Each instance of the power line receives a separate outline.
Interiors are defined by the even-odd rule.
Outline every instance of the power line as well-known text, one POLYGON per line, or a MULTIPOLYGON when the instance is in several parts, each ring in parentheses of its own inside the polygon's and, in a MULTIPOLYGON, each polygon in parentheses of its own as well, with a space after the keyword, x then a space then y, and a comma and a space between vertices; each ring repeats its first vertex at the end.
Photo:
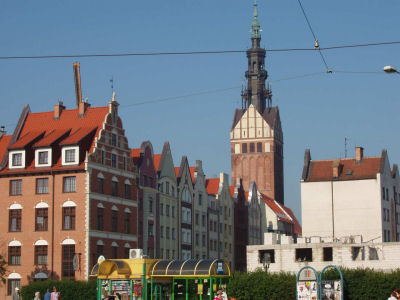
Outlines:
MULTIPOLYGON (((112 53, 107 53, 81 54, 59 55, 44 55, 14 56, 0 56, 0 60, 8 60, 31 59, 47 59, 70 58, 84 58, 107 57, 118 57, 141 56, 150 56, 179 55, 195 55, 218 54, 225 54, 246 53, 247 50, 212 50, 210 51, 192 51, 170 52, 153 52, 112 53)), ((359 44, 354 44, 337 46, 325 47, 320 47, 319 49, 311 48, 296 48, 266 49, 266 52, 286 52, 309 51, 322 51, 338 49, 354 48, 363 47, 380 46, 400 44, 400 41, 390 41, 388 42, 382 42, 359 44)))

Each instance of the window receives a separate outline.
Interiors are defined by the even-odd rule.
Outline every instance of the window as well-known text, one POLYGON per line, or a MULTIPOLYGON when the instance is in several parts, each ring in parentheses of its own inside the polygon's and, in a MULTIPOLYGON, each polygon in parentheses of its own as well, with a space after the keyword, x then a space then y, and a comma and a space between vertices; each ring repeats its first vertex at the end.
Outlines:
POLYGON ((12 155, 12 165, 13 167, 18 166, 22 166, 22 153, 15 153, 13 154, 12 155))
POLYGON ((202 204, 202 194, 199 193, 198 196, 198 205, 201 206, 202 204))
POLYGON ((159 186, 159 190, 162 194, 163 192, 163 183, 160 183, 159 186))
POLYGON ((75 230, 75 207, 63 207, 63 230, 75 230))
POLYGON ((40 246, 35 246, 35 265, 45 265, 47 264, 48 246, 46 245, 42 245, 40 246))
POLYGON ((166 238, 169 239, 170 237, 170 227, 167 226, 166 229, 166 238))
POLYGON ((103 178, 99 178, 98 176, 97 181, 97 192, 103 194, 104 192, 104 180, 103 178))
POLYGON ((204 234, 202 234, 202 246, 205 247, 206 245, 206 235, 204 234))
POLYGON ((130 222, 131 216, 129 215, 132 215, 128 212, 125 212, 125 233, 128 234, 131 232, 131 227, 130 222))
POLYGON ((272 248, 271 250, 260 250, 259 253, 259 259, 260 263, 275 263, 275 252, 272 248))
POLYGON ((98 244, 96 248, 97 254, 97 258, 104 254, 104 246, 102 244, 98 244))
POLYGON ((76 178, 75 176, 72 176, 68 177, 64 177, 63 180, 63 189, 64 193, 76 192, 76 178))
POLYGON ((124 257, 125 259, 129 259, 130 248, 129 247, 125 247, 124 250, 124 257))
POLYGON ((171 233, 172 231, 172 240, 175 240, 175 228, 172 228, 171 233))
POLYGON ((172 217, 175 218, 175 206, 172 206, 172 217))
POLYGON ((118 167, 117 166, 117 155, 113 153, 111 155, 111 166, 114 168, 118 167))
POLYGON ((66 149, 65 152, 65 162, 68 163, 74 163, 75 161, 75 149, 66 149))
POLYGON ((117 246, 113 246, 111 247, 112 251, 112 258, 118 258, 118 248, 117 246))
POLYGON ((382 187, 382 197, 384 201, 385 199, 385 189, 386 188, 382 187))
POLYGON ((254 143, 250 143, 250 151, 248 151, 252 153, 255 152, 255 144, 254 143))
POLYGON ((175 190, 174 186, 171 186, 171 195, 174 196, 175 196, 175 190))
POLYGON ((160 203, 160 215, 163 215, 164 214, 164 210, 163 207, 164 207, 162 203, 160 203))
POLYGON ((153 224, 148 224, 148 236, 152 237, 153 235, 153 224))
POLYGON ((300 249, 296 249, 296 261, 305 261, 312 262, 312 248, 298 248, 300 249))
POLYGON ((259 142, 257 144, 257 152, 262 152, 262 144, 263 143, 259 142))
POLYGON ((21 263, 21 246, 9 246, 9 250, 8 248, 9 253, 8 264, 11 265, 20 265, 21 263))
POLYGON ((21 230, 21 220, 22 210, 20 209, 10 209, 9 212, 9 231, 12 232, 20 232, 21 230))
POLYGON ((202 215, 202 226, 205 227, 206 225, 206 215, 202 215))
POLYGON ((247 144, 245 143, 243 144, 242 145, 242 153, 247 153, 247 144))
POLYGON ((39 178, 37 179, 36 180, 36 193, 39 194, 47 194, 48 192, 48 178, 39 178))
POLYGON ((168 205, 166 205, 166 209, 165 212, 166 216, 169 216, 170 206, 168 205))
POLYGON ((324 247, 323 250, 323 261, 333 261, 333 248, 331 247, 324 247))
POLYGON ((101 163, 104 164, 105 164, 105 150, 101 150, 101 163))
POLYGON ((104 208, 100 207, 97 207, 97 230, 103 230, 104 228, 104 208))
POLYGON ((195 216, 195 224, 198 225, 199 225, 199 213, 196 213, 195 216))
POLYGON ((7 293, 8 295, 12 295, 12 293, 15 289, 16 287, 20 288, 21 284, 20 283, 20 279, 8 279, 7 293))
POLYGON ((47 231, 48 229, 48 208, 36 208, 36 215, 35 230, 38 231, 47 231))
POLYGON ((117 144, 117 135, 114 133, 112 133, 111 136, 111 144, 112 146, 116 146, 117 144))
POLYGON ((125 183, 124 188, 124 198, 127 199, 131 199, 131 188, 130 184, 125 183))
POLYGON ((153 213, 153 200, 150 199, 149 202, 149 212, 152 213, 153 213))
POLYGON ((10 180, 10 195, 22 195, 22 180, 20 179, 18 180, 10 180))
POLYGON ((118 182, 116 181, 112 181, 112 196, 113 196, 117 197, 118 195, 118 182))
POLYGON ((387 187, 386 190, 386 200, 389 201, 389 192, 387 187))
POLYGON ((127 160, 125 155, 123 158, 123 169, 126 170, 127 168, 127 160))
POLYGON ((146 175, 143 175, 143 186, 147 186, 148 184, 148 180, 146 175))
POLYGON ((166 182, 166 194, 169 194, 169 182, 166 182))
POLYGON ((199 233, 196 233, 195 238, 195 242, 196 246, 199 246, 199 233))
POLYGON ((112 225, 111 223, 112 230, 113 232, 117 232, 118 228, 118 211, 114 210, 112 210, 112 225))
POLYGON ((62 248, 62 279, 70 279, 72 280, 76 277, 74 276, 75 272, 73 268, 73 258, 75 254, 75 245, 63 245, 62 248))
POLYGON ((163 238, 164 236, 164 226, 160 226, 160 237, 163 238))
POLYGON ((166 249, 166 259, 169 259, 170 257, 170 250, 168 249, 166 249))

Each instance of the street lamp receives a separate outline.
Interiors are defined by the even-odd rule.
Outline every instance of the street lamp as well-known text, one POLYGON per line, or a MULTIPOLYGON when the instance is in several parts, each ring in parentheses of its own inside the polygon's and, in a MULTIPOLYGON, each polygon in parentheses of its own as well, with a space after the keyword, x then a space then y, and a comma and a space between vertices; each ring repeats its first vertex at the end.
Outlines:
POLYGON ((266 271, 267 273, 271 262, 271 254, 269 253, 264 253, 264 256, 262 262, 265 272, 266 271))
POLYGON ((399 70, 398 72, 397 69, 392 66, 385 66, 383 69, 383 71, 389 74, 396 73, 400 75, 400 74, 399 70))

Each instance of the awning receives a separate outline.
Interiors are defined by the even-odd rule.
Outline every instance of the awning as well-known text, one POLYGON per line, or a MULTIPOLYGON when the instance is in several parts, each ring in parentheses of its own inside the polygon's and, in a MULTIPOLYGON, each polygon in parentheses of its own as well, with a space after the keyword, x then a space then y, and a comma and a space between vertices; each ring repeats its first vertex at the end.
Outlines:
POLYGON ((161 260, 156 263, 153 268, 151 275, 154 277, 227 277, 231 276, 230 269, 228 265, 224 260, 218 259, 192 259, 188 260, 161 260))
POLYGON ((96 264, 93 268, 91 272, 91 276, 107 276, 116 271, 118 275, 131 275, 131 269, 128 263, 122 260, 103 260, 96 264))

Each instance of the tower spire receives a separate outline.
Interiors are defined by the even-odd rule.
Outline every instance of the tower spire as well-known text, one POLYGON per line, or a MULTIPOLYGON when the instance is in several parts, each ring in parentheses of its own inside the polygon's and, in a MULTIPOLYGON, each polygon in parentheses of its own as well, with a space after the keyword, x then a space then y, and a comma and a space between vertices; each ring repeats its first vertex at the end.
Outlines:
POLYGON ((251 34, 252 39, 261 39, 260 28, 260 26, 258 20, 258 16, 257 5, 256 0, 254 2, 254 16, 252 24, 252 36, 251 34))

